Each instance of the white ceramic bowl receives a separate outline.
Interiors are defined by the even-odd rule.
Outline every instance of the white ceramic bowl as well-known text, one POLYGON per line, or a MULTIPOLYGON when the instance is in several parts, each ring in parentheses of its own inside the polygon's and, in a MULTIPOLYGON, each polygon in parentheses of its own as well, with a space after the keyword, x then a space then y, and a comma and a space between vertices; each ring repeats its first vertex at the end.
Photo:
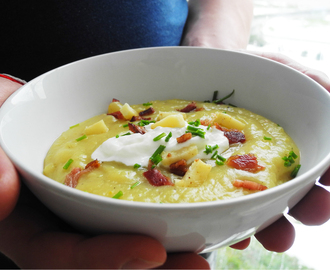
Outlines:
POLYGON ((176 47, 170 48, 153 48, 119 52, 86 59, 53 70, 31 81, 10 97, 2 107, 0 113, 0 133, 1 145, 24 177, 27 185, 43 203, 59 216, 79 229, 93 233, 114 232, 125 232, 146 234, 154 237, 162 242, 168 251, 209 251, 215 248, 232 244, 249 236, 276 220, 288 208, 296 204, 313 185, 318 178, 330 164, 330 124, 330 98, 326 90, 307 77, 283 65, 261 58, 241 53, 211 49, 176 47), (218 90, 222 96, 231 92, 234 88, 236 91, 230 102, 253 111, 281 124, 297 144, 301 151, 301 169, 298 177, 289 182, 274 188, 255 194, 225 201, 185 204, 155 204, 124 201, 90 194, 64 186, 42 175, 43 161, 47 151, 55 139, 70 126, 103 112, 113 97, 132 104, 141 103, 147 100, 176 98, 202 100, 211 99, 214 90, 218 90))

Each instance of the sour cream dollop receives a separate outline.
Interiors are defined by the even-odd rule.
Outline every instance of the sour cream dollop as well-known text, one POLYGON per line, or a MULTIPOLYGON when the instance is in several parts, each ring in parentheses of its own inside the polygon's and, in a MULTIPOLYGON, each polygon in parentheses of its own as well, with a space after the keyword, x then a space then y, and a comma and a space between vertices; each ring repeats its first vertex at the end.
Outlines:
POLYGON ((150 125, 145 126, 147 131, 145 134, 135 133, 129 135, 110 138, 101 144, 93 153, 91 157, 103 162, 113 161, 120 162, 128 166, 133 166, 137 164, 147 168, 149 159, 160 145, 165 145, 165 152, 175 151, 191 145, 196 145, 198 149, 198 154, 193 158, 210 159, 212 154, 208 154, 204 153, 206 145, 213 146, 218 145, 217 150, 219 154, 223 152, 229 148, 229 144, 228 139, 224 136, 224 132, 213 127, 208 128, 201 125, 198 128, 205 130, 205 138, 195 136, 183 143, 178 143, 176 139, 185 133, 188 127, 176 128, 171 128, 158 126, 154 129, 151 129, 150 125), (172 136, 167 143, 164 137, 157 141, 152 140, 162 133, 168 134, 172 131, 172 136))

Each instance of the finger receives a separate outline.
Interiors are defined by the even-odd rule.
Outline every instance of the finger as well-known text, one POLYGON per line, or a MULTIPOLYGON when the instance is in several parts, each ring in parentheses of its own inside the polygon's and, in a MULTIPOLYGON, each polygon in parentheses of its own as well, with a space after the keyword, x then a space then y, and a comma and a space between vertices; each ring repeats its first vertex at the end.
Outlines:
POLYGON ((148 236, 124 234, 110 234, 92 237, 76 233, 61 231, 63 221, 61 221, 48 211, 36 212, 32 204, 23 205, 19 204, 8 218, 0 223, 0 250, 10 258, 21 268, 45 269, 54 268, 72 268, 77 269, 84 268, 127 268, 131 269, 138 268, 143 268, 147 269, 162 265, 166 259, 166 252, 163 246, 159 242, 148 236))
POLYGON ((277 252, 283 252, 289 249, 292 245, 294 241, 295 237, 295 231, 292 225, 285 217, 281 217, 281 218, 260 232, 255 235, 256 238, 267 250, 277 252))
POLYGON ((2 105, 9 96, 19 88, 23 85, 20 84, 7 79, 0 77, 0 106, 2 106, 2 105))
POLYGON ((289 214, 301 222, 306 225, 320 225, 324 223, 330 219, 330 193, 323 188, 319 186, 314 186, 310 191, 294 208, 290 210, 289 214))
POLYGON ((321 71, 306 67, 305 66, 290 58, 282 54, 269 52, 249 51, 247 52, 249 53, 257 55, 258 55, 262 57, 267 58, 286 65, 294 69, 303 73, 311 78, 317 82, 330 92, 330 80, 326 74, 321 71))
POLYGON ((210 267, 207 261, 199 255, 194 253, 175 253, 173 254, 169 254, 165 264, 158 268, 156 269, 210 269, 210 267))
POLYGON ((13 165, 9 159, 0 147, 0 221, 4 219, 11 213, 15 206, 19 197, 20 183, 18 175, 13 165))
POLYGON ((232 248, 240 250, 244 250, 245 249, 249 246, 250 242, 250 238, 248 238, 246 239, 241 241, 237 243, 230 246, 232 248))

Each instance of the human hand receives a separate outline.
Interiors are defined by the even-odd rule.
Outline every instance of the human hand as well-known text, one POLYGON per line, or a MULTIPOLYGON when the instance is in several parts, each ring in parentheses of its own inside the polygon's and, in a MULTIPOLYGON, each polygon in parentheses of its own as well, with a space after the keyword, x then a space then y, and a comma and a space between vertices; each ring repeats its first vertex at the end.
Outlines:
POLYGON ((250 34, 250 28, 253 16, 253 0, 233 0, 229 1, 217 0, 191 0, 188 2, 189 8, 188 17, 186 23, 181 44, 183 46, 189 46, 210 47, 224 49, 243 49, 247 46, 250 34))
MULTIPOLYGON (((13 165, 0 147, 0 251, 10 258, 21 268, 47 269, 54 268, 78 268, 122 268, 126 269, 160 267, 166 269, 172 269, 185 268, 189 269, 196 268, 206 269, 210 266, 202 257, 194 253, 167 254, 163 246, 157 241, 148 236, 128 234, 107 234, 96 236, 85 235, 76 231, 52 213, 22 184, 13 165)), ((22 85, 0 77, 0 105, 22 85)))
MULTIPOLYGON (((330 194, 326 189, 316 184, 299 203, 289 211, 289 215, 306 225, 321 225, 330 219, 330 194)), ((254 236, 268 250, 278 252, 283 252, 289 249, 293 244, 295 236, 295 232, 294 228, 288 220, 284 216, 254 236)), ((263 52, 247 52, 249 53, 270 59, 286 65, 303 73, 317 82, 330 92, 330 79, 323 72, 303 66, 289 57, 277 53, 263 52)), ((330 168, 323 175, 319 181, 322 185, 330 186, 330 168)), ((246 248, 249 244, 249 238, 232 246, 233 248, 242 249, 246 248)))

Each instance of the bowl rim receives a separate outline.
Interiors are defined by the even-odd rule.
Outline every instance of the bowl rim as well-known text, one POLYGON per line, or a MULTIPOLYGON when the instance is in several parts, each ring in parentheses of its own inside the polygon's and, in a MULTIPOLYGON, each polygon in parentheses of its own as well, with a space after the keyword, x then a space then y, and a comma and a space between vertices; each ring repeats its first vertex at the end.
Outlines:
MULTIPOLYGON (((86 192, 68 187, 46 176, 41 172, 30 171, 28 167, 26 170, 19 160, 15 157, 7 146, 5 141, 3 140, 1 126, 0 127, 0 145, 6 154, 15 165, 22 173, 26 172, 35 178, 43 186, 52 188, 52 192, 56 192, 61 196, 65 196, 80 199, 84 199, 102 204, 113 204, 124 207, 150 209, 150 208, 159 210, 187 209, 205 208, 239 204, 252 199, 256 200, 273 193, 280 193, 284 190, 300 183, 311 182, 316 182, 318 177, 312 181, 312 176, 314 175, 328 164, 330 164, 330 152, 317 164, 306 172, 287 182, 260 192, 238 197, 221 200, 208 201, 204 202, 180 203, 165 203, 161 204, 149 202, 145 202, 122 200, 86 192)), ((261 61, 272 62, 273 64, 281 66, 299 74, 307 79, 311 81, 324 91, 330 96, 327 90, 309 77, 293 68, 279 62, 243 51, 236 51, 213 48, 193 47, 187 46, 169 47, 166 46, 162 47, 158 47, 140 48, 114 52, 106 53, 82 59, 60 66, 42 74, 28 82, 10 96, 0 108, 1 123, 3 117, 6 113, 6 109, 12 99, 37 81, 42 79, 49 74, 71 65, 77 65, 81 62, 89 61, 90 59, 103 58, 115 54, 125 54, 139 51, 162 50, 200 50, 219 51, 223 53, 238 54, 248 57, 257 58, 261 61)))

